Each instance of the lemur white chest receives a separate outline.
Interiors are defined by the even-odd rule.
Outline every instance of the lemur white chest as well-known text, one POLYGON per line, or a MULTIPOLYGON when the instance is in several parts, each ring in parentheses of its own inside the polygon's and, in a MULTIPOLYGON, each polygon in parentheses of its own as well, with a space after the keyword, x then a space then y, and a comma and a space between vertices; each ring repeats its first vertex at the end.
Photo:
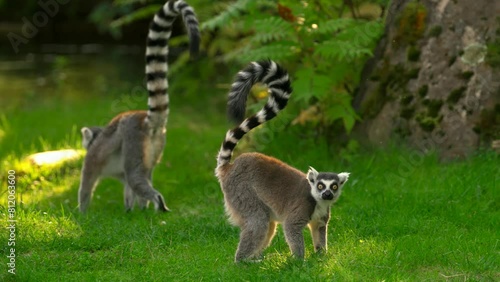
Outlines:
POLYGON ((109 158, 103 169, 103 175, 106 176, 112 176, 121 175, 123 172, 123 155, 121 154, 115 154, 109 158))
POLYGON ((325 202, 318 202, 312 215, 311 216, 311 221, 316 221, 325 223, 323 219, 328 213, 331 205, 331 203, 325 202))

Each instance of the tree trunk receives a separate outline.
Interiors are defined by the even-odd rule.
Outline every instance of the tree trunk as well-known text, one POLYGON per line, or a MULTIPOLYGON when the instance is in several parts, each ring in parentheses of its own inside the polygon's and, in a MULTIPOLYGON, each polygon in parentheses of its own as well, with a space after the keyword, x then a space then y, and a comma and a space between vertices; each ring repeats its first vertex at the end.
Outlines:
POLYGON ((442 158, 448 159, 467 156, 483 144, 489 144, 500 137, 500 1, 482 0, 394 0, 388 11, 385 34, 376 49, 374 58, 367 63, 362 74, 362 82, 354 100, 354 106, 360 113, 364 120, 359 128, 372 143, 385 144, 394 138, 403 138, 411 145, 424 151, 437 150, 442 158))

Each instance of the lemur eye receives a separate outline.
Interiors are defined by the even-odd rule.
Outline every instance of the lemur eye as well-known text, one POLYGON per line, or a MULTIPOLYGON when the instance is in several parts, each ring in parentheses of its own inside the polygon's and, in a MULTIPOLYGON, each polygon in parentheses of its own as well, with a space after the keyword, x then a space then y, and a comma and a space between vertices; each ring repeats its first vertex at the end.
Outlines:
POLYGON ((331 184, 331 189, 333 190, 337 190, 338 189, 338 185, 337 184, 333 184, 332 186, 331 184))
POLYGON ((325 187, 325 185, 321 183, 317 185, 317 187, 319 190, 323 190, 325 187))

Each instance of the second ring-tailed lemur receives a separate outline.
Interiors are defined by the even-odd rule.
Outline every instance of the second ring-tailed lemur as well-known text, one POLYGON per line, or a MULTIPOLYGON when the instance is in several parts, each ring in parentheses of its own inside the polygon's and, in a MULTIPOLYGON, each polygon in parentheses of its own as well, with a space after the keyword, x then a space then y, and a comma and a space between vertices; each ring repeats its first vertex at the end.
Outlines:
POLYGON ((270 243, 274 235, 277 223, 282 223, 287 242, 293 255, 303 259, 305 251, 302 230, 308 225, 312 235, 315 251, 327 249, 327 226, 330 215, 330 207, 340 196, 343 186, 348 179, 350 173, 317 172, 312 166, 306 174, 274 158, 258 153, 245 153, 236 158, 233 163, 230 162, 233 151, 238 141, 248 132, 259 125, 273 118, 285 107, 292 92, 288 72, 272 61, 254 62, 238 73, 229 93, 228 102, 228 112, 230 117, 240 122, 239 126, 227 132, 217 158, 216 175, 223 191, 226 211, 232 223, 240 227, 240 238, 234 261, 254 260, 260 258, 262 252, 270 243), (269 97, 264 107, 256 114, 244 120, 246 98, 252 86, 259 81, 268 87, 269 97))
POLYGON ((148 111, 130 111, 119 114, 105 127, 82 128, 83 144, 87 151, 82 170, 78 199, 80 211, 85 212, 90 202, 94 188, 101 177, 113 177, 123 181, 125 188, 125 206, 127 210, 132 209, 136 199, 140 207, 145 207, 149 201, 153 202, 157 210, 168 211, 164 198, 152 185, 152 172, 154 167, 161 158, 166 140, 166 127, 169 110, 169 103, 167 73, 168 42, 171 35, 173 21, 181 14, 189 36, 191 55, 197 54, 199 46, 199 32, 198 21, 192 7, 182 0, 170 0, 156 13, 150 25, 146 43, 145 66, 148 94, 148 111))

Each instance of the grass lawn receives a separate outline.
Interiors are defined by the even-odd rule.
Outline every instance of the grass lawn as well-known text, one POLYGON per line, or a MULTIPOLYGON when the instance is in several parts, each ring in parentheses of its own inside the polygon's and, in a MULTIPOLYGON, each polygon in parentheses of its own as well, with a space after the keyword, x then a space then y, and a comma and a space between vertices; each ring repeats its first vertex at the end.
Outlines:
MULTIPOLYGON (((351 176, 340 199, 333 208, 329 229, 329 253, 314 255, 310 234, 305 229, 306 247, 306 261, 298 261, 291 258, 281 228, 266 253, 262 263, 234 265, 233 260, 238 240, 238 229, 228 223, 224 214, 222 194, 213 172, 216 164, 215 157, 228 126, 224 116, 225 90, 216 90, 194 96, 172 93, 167 145, 162 162, 154 172, 154 185, 165 197, 171 213, 161 214, 152 210, 124 212, 123 189, 116 180, 104 180, 98 186, 87 214, 82 216, 77 210, 77 195, 81 160, 53 169, 34 168, 22 164, 22 159, 32 153, 44 150, 81 148, 79 130, 80 126, 100 124, 114 115, 112 104, 127 96, 116 93, 101 95, 81 93, 70 99, 64 99, 66 88, 58 86, 51 95, 41 99, 35 93, 5 110, 0 120, 0 178, 2 182, 0 200, 3 226, 7 226, 7 171, 16 169, 16 231, 15 236, 16 276, 7 273, 9 232, 0 232, 0 245, 2 268, 0 276, 3 281, 294 281, 500 281, 500 157, 492 152, 481 152, 467 161, 440 163, 435 156, 400 148, 370 151, 363 150, 340 157, 338 149, 327 145, 321 138, 305 137, 287 130, 264 136, 263 129, 251 136, 261 152, 274 156, 304 171, 310 164, 318 170, 349 171, 351 176)), ((252 151, 251 142, 238 148, 252 151)), ((145 99, 136 108, 145 108, 145 99)), ((280 122, 279 118, 266 126, 280 122)))

